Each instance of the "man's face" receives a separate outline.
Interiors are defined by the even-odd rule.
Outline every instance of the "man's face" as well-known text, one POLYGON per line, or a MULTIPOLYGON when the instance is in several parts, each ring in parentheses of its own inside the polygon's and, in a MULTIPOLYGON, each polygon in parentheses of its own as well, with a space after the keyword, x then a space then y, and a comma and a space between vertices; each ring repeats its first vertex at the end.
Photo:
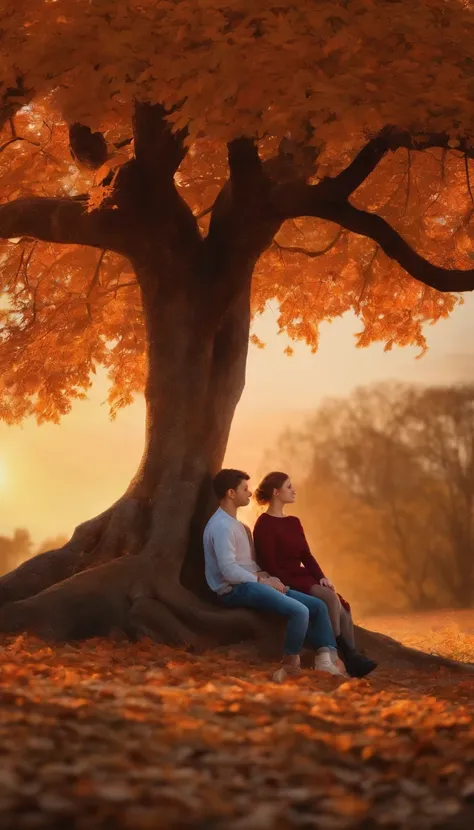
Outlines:
POLYGON ((234 494, 233 500, 236 507, 244 507, 249 504, 252 493, 249 487, 248 481, 242 480, 239 484, 236 489, 230 491, 230 495, 234 494))

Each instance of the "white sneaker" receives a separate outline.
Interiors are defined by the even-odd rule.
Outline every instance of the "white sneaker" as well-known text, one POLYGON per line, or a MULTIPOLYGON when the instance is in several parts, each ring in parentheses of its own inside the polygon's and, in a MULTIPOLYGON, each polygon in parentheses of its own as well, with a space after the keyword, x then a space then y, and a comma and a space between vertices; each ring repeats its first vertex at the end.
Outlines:
POLYGON ((301 673, 300 661, 298 658, 294 665, 283 663, 281 667, 273 674, 272 678, 274 682, 279 683, 283 682, 286 677, 290 675, 291 676, 297 675, 301 673))
POLYGON ((324 653, 316 656, 314 662, 314 668, 316 671, 320 671, 328 673, 335 676, 343 677, 345 676, 343 672, 341 672, 337 665, 332 662, 331 658, 328 653, 324 653))

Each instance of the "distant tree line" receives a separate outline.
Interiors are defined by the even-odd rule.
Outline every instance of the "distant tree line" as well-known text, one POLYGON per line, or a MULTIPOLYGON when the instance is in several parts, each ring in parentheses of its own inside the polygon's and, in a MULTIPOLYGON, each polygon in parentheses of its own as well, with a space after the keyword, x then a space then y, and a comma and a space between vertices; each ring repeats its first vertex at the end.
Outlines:
POLYGON ((474 384, 431 388, 392 384, 358 389, 347 399, 331 400, 323 405, 301 430, 290 430, 282 435, 275 450, 266 455, 265 468, 277 466, 292 474, 298 489, 295 511, 302 519, 316 555, 343 593, 353 598, 357 610, 366 613, 446 607, 466 608, 474 606, 474 384))

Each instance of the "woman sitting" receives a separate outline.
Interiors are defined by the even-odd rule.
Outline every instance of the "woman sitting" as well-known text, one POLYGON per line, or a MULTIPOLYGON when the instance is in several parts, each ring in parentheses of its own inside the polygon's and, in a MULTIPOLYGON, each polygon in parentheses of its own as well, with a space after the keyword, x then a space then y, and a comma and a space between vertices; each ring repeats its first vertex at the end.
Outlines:
POLYGON ((260 505, 268 505, 267 511, 258 518, 254 530, 254 541, 257 560, 260 567, 293 589, 322 599, 327 605, 340 656, 349 675, 361 678, 376 668, 377 664, 368 658, 356 652, 352 617, 349 604, 337 594, 331 581, 324 576, 323 572, 311 553, 300 520, 294 516, 285 516, 285 505, 295 503, 296 493, 288 474, 281 472, 273 472, 266 475, 255 492, 255 498, 260 505))

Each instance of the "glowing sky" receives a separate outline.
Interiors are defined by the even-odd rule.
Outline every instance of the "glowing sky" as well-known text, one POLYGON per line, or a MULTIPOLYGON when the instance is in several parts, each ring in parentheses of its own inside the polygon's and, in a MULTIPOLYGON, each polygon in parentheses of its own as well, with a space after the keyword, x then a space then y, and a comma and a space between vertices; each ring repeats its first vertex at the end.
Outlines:
MULTIPOLYGON (((288 341, 276 334, 275 311, 271 309, 256 323, 255 332, 268 343, 265 350, 250 348, 246 388, 236 414, 226 460, 229 464, 246 469, 256 477, 261 471, 262 454, 286 426, 298 423, 327 396, 344 395, 356 386, 391 378, 414 382, 441 383, 474 379, 474 335, 472 328, 474 297, 467 297, 465 305, 457 309, 449 319, 428 330, 429 354, 417 361, 415 350, 397 349, 385 354, 379 345, 364 350, 354 348, 353 334, 360 327, 354 317, 348 316, 323 327, 319 352, 313 356, 303 344, 296 344, 294 357, 288 358, 282 353, 288 341)), ((28 527, 36 543, 45 537, 71 532, 76 524, 100 512, 120 496, 134 472, 141 455, 143 436, 143 401, 139 400, 110 423, 105 403, 106 385, 100 378, 87 401, 78 403, 60 426, 46 425, 38 428, 33 421, 14 428, 0 424, 0 533, 10 533, 17 527, 28 527)))

